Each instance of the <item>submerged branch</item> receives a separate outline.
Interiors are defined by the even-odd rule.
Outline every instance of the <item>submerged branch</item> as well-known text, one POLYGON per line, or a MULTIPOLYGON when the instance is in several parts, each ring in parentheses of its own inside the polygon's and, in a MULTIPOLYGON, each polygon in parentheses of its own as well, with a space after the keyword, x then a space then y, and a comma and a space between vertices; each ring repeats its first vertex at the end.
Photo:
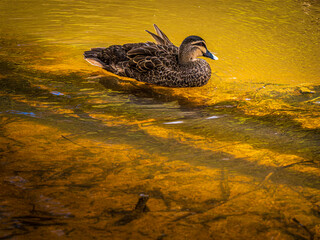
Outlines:
POLYGON ((71 140, 63 135, 60 136, 65 139, 78 146, 85 148, 88 148, 75 142, 71 140))

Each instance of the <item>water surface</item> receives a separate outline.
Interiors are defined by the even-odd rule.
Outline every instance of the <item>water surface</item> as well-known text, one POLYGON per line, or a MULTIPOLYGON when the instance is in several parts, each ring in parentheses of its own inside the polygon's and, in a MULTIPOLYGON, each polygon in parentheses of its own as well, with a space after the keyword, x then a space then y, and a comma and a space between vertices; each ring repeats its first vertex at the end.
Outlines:
POLYGON ((318 60, 320 55, 320 6, 318 1, 165 1, 123 1, 1 0, 0 5, 0 212, 0 239, 54 239, 58 238, 87 239, 314 239, 320 238, 320 173, 319 169, 320 137, 320 65, 318 60), (199 35, 205 39, 209 48, 219 57, 219 61, 209 61, 214 73, 208 84, 202 88, 173 89, 143 84, 131 79, 120 78, 88 64, 82 57, 83 51, 96 47, 153 40, 144 30, 152 30, 152 23, 157 24, 177 46, 187 35, 199 35), (139 198, 148 195, 146 206, 137 204, 139 198))

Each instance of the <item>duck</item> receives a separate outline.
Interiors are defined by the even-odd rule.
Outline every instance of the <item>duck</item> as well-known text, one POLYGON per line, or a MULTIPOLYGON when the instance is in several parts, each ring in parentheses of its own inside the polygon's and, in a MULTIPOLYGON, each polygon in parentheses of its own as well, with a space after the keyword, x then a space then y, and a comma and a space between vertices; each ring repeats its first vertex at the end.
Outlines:
POLYGON ((159 28, 156 24, 153 24, 156 34, 146 30, 154 39, 156 43, 148 41, 144 43, 129 43, 122 45, 114 45, 104 48, 93 48, 89 51, 84 51, 84 59, 91 64, 102 68, 107 71, 119 76, 131 78, 141 82, 166 87, 200 87, 208 83, 211 76, 211 69, 208 62, 198 57, 206 57, 216 61, 218 58, 208 50, 205 40, 198 36, 193 35, 185 38, 179 47, 175 46, 163 32, 159 28))

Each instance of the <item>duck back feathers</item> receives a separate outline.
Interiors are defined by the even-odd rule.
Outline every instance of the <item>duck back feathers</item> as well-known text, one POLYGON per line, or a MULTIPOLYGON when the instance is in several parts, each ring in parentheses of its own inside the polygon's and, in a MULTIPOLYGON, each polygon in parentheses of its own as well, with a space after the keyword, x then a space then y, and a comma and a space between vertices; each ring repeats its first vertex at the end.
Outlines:
POLYGON ((90 63, 118 75, 133 78, 139 81, 169 87, 198 87, 207 83, 211 76, 211 69, 209 65, 205 60, 196 58, 199 55, 204 55, 203 51, 207 51, 205 43, 203 39, 199 37, 193 36, 186 38, 179 48, 173 44, 165 34, 154 24, 157 35, 146 30, 151 36, 155 39, 156 43, 149 42, 143 43, 132 43, 121 45, 113 45, 106 48, 94 48, 84 53, 85 59, 90 63), (183 63, 179 62, 179 49, 184 49, 184 53, 187 57, 188 61, 183 63), (201 49, 202 40, 204 45, 201 49), (194 52, 200 52, 198 54, 194 52))

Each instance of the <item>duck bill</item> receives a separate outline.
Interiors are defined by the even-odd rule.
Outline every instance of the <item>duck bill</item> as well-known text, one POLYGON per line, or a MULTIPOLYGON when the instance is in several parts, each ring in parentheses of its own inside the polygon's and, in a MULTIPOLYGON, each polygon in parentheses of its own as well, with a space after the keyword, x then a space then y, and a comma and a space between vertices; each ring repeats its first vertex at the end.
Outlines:
POLYGON ((217 59, 219 58, 214 55, 208 50, 207 49, 206 53, 203 54, 204 57, 206 57, 210 58, 214 60, 219 60, 217 59))

